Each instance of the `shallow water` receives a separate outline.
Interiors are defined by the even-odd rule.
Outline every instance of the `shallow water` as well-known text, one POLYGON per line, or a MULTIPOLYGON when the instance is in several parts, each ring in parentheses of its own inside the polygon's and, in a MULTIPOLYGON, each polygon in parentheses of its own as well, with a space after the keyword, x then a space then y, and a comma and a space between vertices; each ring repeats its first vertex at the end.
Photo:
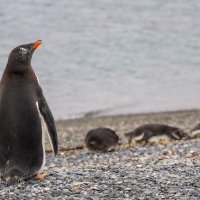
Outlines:
POLYGON ((135 112, 144 112, 181 109, 200 108, 200 41, 199 37, 200 29, 200 1, 172 0, 165 1, 155 0, 97 0, 77 1, 63 0, 58 1, 48 0, 41 1, 37 0, 27 2, 23 0, 9 1, 3 0, 0 4, 0 22, 1 26, 0 39, 0 65, 1 74, 7 61, 8 55, 11 49, 20 44, 32 42, 38 39, 42 39, 43 43, 34 54, 32 64, 39 78, 45 94, 56 119, 71 117, 90 112, 101 111, 100 114, 117 114, 135 112))

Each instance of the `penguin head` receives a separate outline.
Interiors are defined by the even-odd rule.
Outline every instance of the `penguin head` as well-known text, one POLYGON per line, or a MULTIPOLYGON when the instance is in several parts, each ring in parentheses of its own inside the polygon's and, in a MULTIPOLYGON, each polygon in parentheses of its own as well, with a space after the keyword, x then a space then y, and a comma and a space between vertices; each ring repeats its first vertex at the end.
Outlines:
POLYGON ((22 70, 23 67, 20 66, 29 66, 31 63, 31 59, 33 54, 35 50, 42 42, 43 41, 39 40, 33 43, 21 45, 13 49, 10 54, 8 60, 7 66, 9 66, 11 70, 11 68, 17 68, 12 70, 22 70))
POLYGON ((182 130, 178 128, 173 128, 172 133, 171 131, 173 138, 174 136, 174 138, 179 140, 180 139, 186 138, 187 136, 187 134, 182 130))

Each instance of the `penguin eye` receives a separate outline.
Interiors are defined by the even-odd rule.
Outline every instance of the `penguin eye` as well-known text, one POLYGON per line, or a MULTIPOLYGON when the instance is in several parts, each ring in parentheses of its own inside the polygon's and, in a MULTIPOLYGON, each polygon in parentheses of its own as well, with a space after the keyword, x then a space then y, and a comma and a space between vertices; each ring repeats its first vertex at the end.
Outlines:
POLYGON ((22 51, 26 51, 26 49, 22 47, 20 48, 22 51))
POLYGON ((28 51, 29 50, 23 47, 20 47, 20 50, 21 54, 26 54, 28 51))
POLYGON ((23 47, 19 47, 17 50, 16 55, 16 59, 22 63, 27 63, 27 61, 29 58, 29 52, 30 52, 28 48, 23 47))

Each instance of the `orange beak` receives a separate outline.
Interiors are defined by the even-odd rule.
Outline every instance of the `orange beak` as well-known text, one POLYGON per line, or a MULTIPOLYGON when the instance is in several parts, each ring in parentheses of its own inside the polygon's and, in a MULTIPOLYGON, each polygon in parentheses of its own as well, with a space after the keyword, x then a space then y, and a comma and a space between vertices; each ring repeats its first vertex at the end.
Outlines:
POLYGON ((35 49, 42 44, 42 40, 39 40, 34 43, 32 48, 35 49))

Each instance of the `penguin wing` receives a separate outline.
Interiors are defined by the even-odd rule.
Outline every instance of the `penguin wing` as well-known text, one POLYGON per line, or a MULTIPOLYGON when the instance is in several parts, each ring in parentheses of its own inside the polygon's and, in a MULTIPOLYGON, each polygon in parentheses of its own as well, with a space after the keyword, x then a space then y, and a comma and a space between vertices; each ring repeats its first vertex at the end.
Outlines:
POLYGON ((39 99, 38 103, 39 107, 39 110, 42 116, 47 128, 47 132, 51 143, 52 149, 54 153, 54 155, 56 155, 58 150, 58 146, 57 133, 53 116, 47 103, 45 98, 42 93, 42 89, 39 93, 39 99))

